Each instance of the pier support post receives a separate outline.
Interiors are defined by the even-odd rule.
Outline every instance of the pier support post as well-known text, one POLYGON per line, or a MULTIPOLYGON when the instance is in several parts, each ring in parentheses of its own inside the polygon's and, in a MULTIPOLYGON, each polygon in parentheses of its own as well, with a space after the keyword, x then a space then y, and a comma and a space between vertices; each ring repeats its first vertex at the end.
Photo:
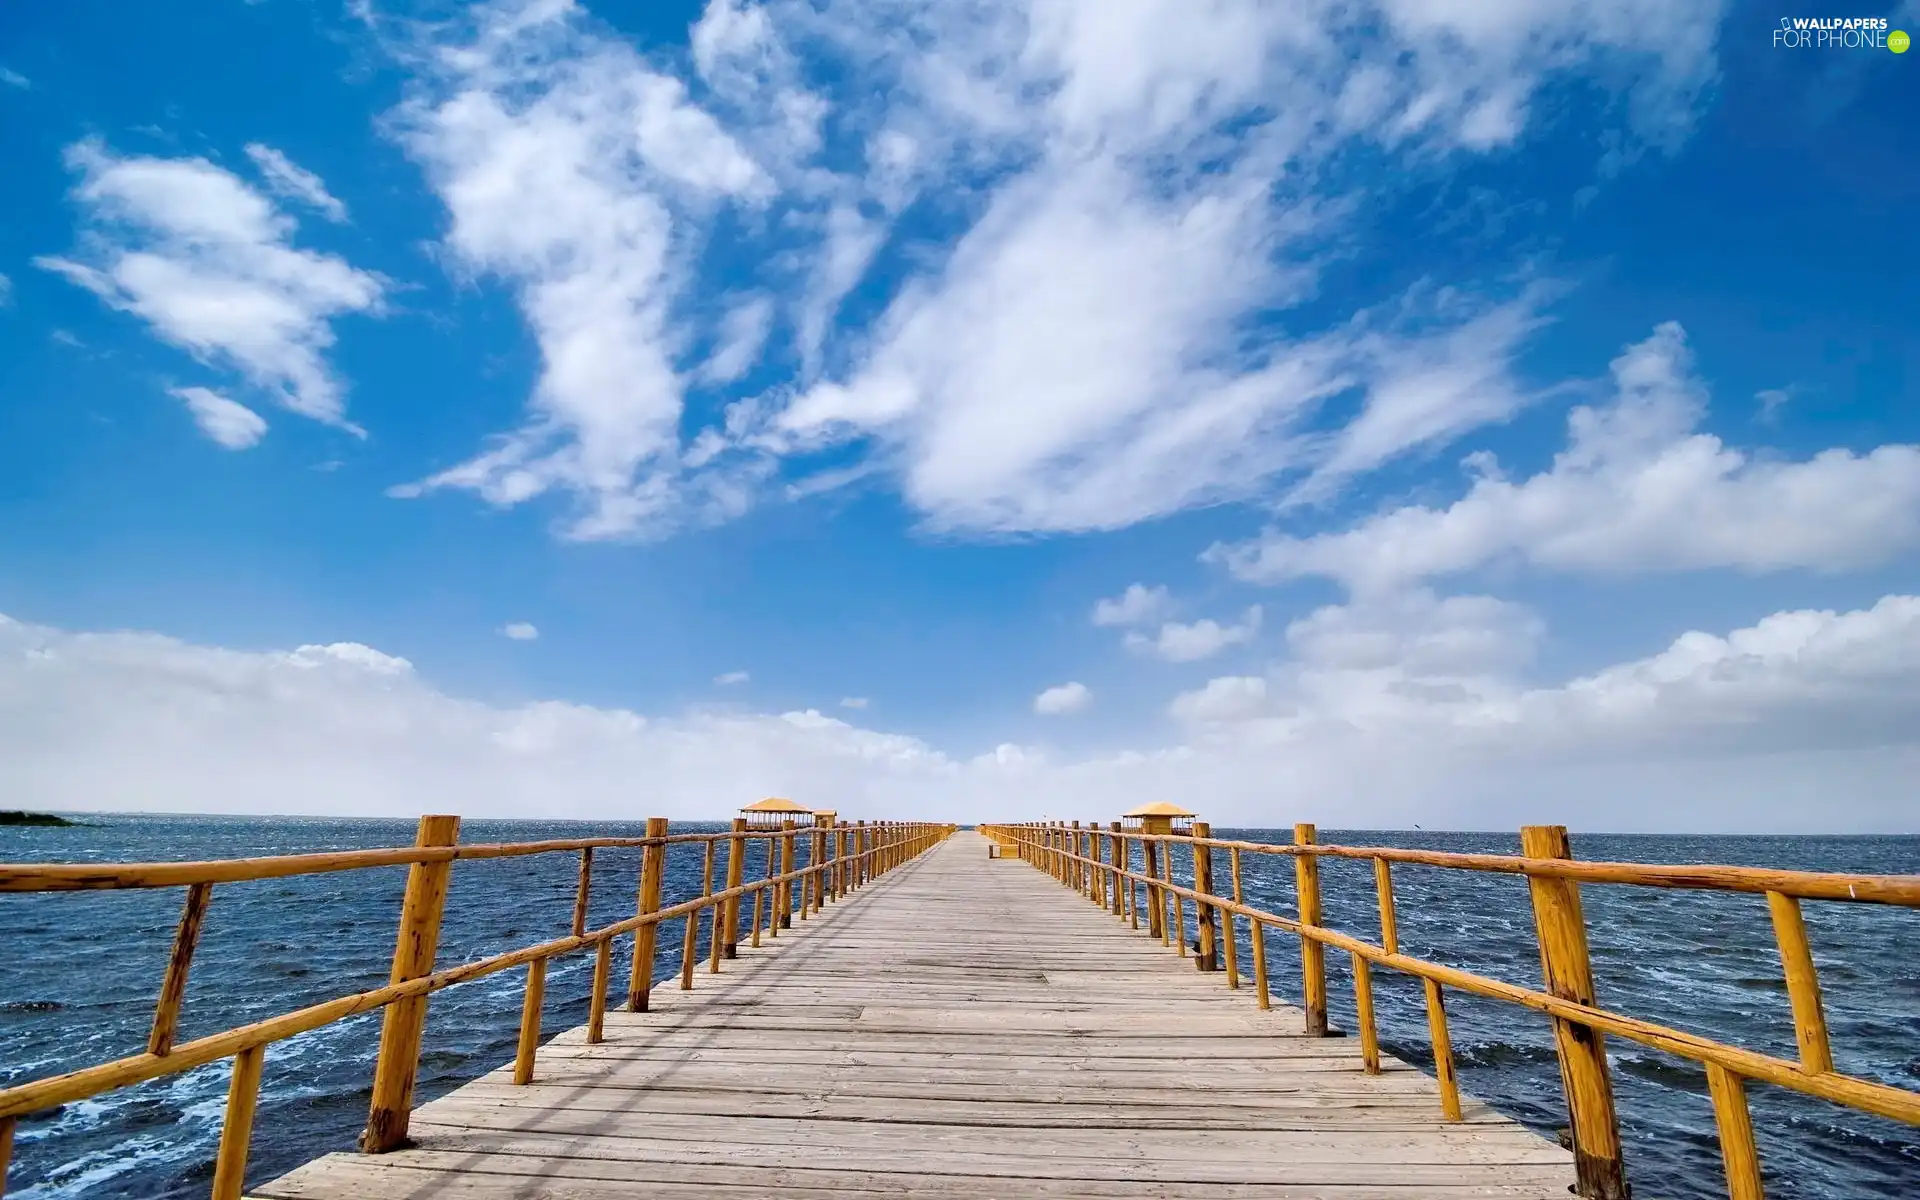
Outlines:
MULTIPOLYGON (((1214 920, 1215 909, 1206 903, 1196 901, 1197 941, 1195 959, 1197 969, 1206 972, 1218 971, 1220 967, 1214 920)), ((1213 895, 1213 879, 1211 849, 1199 843, 1211 837, 1210 822, 1195 822, 1192 827, 1195 882, 1194 890, 1204 895, 1213 895)))
MULTIPOLYGON (((1589 1026, 1553 1017, 1552 1023, 1572 1129, 1577 1194, 1590 1200, 1624 1200, 1628 1196, 1617 1118, 1602 1034, 1589 1026)), ((1596 1003, 1588 944, 1578 885, 1570 880, 1532 876, 1528 877, 1546 990, 1558 997, 1588 1006, 1596 1003)), ((1522 854, 1530 858, 1567 859, 1573 858, 1564 826, 1526 826, 1521 831, 1522 854)))
MULTIPOLYGON (((1315 1037, 1326 1036, 1328 1031, 1327 994, 1323 943, 1304 935, 1301 939, 1301 948, 1306 1035, 1315 1037)), ((1321 926, 1322 910, 1319 886, 1318 857, 1310 853, 1295 854, 1298 918, 1303 926, 1321 926)), ((1300 823, 1295 826, 1294 843, 1299 846, 1316 844, 1316 829, 1312 823, 1300 823)))
MULTIPOLYGON (((744 875, 747 821, 746 817, 737 817, 732 820, 731 835, 728 841, 728 856, 725 881, 725 889, 732 892, 743 885, 744 875)), ((740 908, 740 898, 735 894, 723 902, 722 935, 724 942, 724 957, 729 960, 737 958, 740 908)))
MULTIPOLYGON (((427 1010, 426 995, 393 1001, 384 1008, 368 1124, 360 1139, 360 1148, 367 1153, 384 1153, 405 1144, 427 1010)), ((402 983, 432 974, 452 864, 450 860, 410 865, 390 974, 390 984, 402 983)), ((428 815, 418 820, 416 847, 451 847, 457 842, 460 818, 453 815, 428 815)))
MULTIPOLYGON (((646 821, 645 835, 652 843, 643 847, 636 915, 643 916, 659 912, 663 888, 665 861, 669 846, 662 840, 668 836, 669 823, 666 818, 652 817, 646 821)), ((648 924, 636 930, 633 961, 630 976, 627 1009, 632 1012, 648 1012, 653 961, 658 942, 658 924, 648 924)))
POLYGON ((1147 898, 1149 906, 1148 931, 1151 937, 1159 938, 1164 942, 1166 938, 1165 899, 1158 883, 1160 877, 1159 858, 1163 844, 1152 838, 1143 838, 1141 842, 1144 860, 1144 873, 1149 881, 1146 885, 1147 898))
POLYGON ((1107 835, 1108 857, 1113 868, 1109 878, 1109 899, 1111 915, 1117 918, 1124 917, 1122 887, 1130 890, 1132 882, 1122 879, 1120 873, 1129 869, 1124 841, 1119 837, 1122 826, 1120 821, 1111 821, 1107 835))

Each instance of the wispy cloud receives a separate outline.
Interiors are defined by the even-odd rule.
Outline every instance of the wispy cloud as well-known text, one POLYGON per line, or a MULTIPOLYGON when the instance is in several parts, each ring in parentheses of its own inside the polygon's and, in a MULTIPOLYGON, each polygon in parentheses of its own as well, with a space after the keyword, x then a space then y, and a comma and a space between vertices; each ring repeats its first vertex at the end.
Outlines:
POLYGON ((1524 283, 1364 295, 1332 320, 1303 317, 1320 286, 1325 247, 1371 236, 1356 219, 1402 172, 1509 147, 1525 132, 1541 89, 1569 73, 1632 92, 1615 139, 1668 145, 1683 134, 1715 66, 1712 35, 1722 0, 1691 0, 1620 22, 1589 0, 1485 5, 1378 2, 1284 12, 1250 0, 1221 0, 1202 21, 1164 6, 904 3, 886 8, 797 0, 714 0, 691 31, 693 73, 682 77, 639 53, 576 6, 499 0, 401 52, 420 71, 394 126, 450 211, 449 260, 513 289, 545 362, 523 424, 467 462, 400 492, 467 489, 500 506, 559 492, 578 502, 564 532, 577 539, 652 536, 738 514, 766 495, 817 495, 800 480, 887 478, 929 526, 968 534, 1111 529, 1191 507, 1267 494, 1294 478, 1322 498, 1368 470, 1506 418, 1528 398, 1506 375, 1548 294, 1524 283), (951 234, 941 250, 901 236, 906 212, 951 234), (1356 419, 1331 434, 1318 423, 1346 394, 1364 398, 1356 419), (770 367, 768 389, 746 396, 727 390, 755 363, 770 367), (1386 164, 1376 179, 1334 167, 1366 155, 1386 164), (728 253, 703 252, 724 231, 728 253))
POLYGON ((0 67, 0 84, 24 90, 32 88, 32 82, 25 76, 14 70, 4 67, 0 67))
POLYGON ((347 211, 343 203, 330 194, 320 177, 294 163, 281 151, 260 143, 250 143, 244 149, 261 174, 269 189, 277 195, 302 203, 318 211, 329 220, 337 223, 347 221, 347 211))
POLYGON ((185 404, 199 428, 211 439, 227 450, 249 449, 263 438, 268 428, 267 422, 251 409, 219 393, 203 387, 171 388, 171 394, 185 404))
POLYGON ((750 679, 750 673, 743 670, 736 670, 717 675, 713 681, 716 685, 725 686, 732 686, 747 683, 750 679))
POLYGON ((345 417, 345 390, 324 356, 335 340, 331 322, 339 314, 380 312, 385 283, 337 257, 293 247, 294 223, 249 184, 202 158, 118 157, 96 140, 70 146, 66 162, 81 178, 73 193, 89 224, 74 256, 41 256, 33 262, 98 295, 106 304, 144 319, 159 337, 212 364, 229 366, 293 412, 359 433, 345 417))
POLYGON ((511 640, 522 641, 529 641, 536 640, 539 636, 538 628, 532 623, 523 621, 510 623, 503 626, 500 630, 501 635, 511 640))

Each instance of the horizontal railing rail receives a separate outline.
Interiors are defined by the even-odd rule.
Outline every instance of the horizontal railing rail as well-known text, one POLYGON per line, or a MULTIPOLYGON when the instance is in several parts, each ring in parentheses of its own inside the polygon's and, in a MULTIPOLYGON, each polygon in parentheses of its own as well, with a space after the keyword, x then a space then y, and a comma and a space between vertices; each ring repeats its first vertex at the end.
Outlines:
POLYGON ((185 887, 187 891, 144 1052, 0 1090, 0 1195, 4 1195, 17 1121, 19 1117, 228 1058, 235 1061, 211 1190, 214 1200, 238 1200, 242 1193, 265 1049, 270 1044, 362 1013, 384 1009, 368 1124, 360 1146, 370 1154, 404 1145, 424 1032, 426 998, 434 992, 520 966, 528 967, 513 1075, 517 1084, 531 1083, 540 1036, 546 965, 553 958, 588 950, 596 954, 586 1030, 590 1044, 603 1041, 615 938, 635 936, 625 1007, 639 1013, 648 1009, 661 923, 685 918, 680 987, 693 988, 697 921, 709 915, 709 973, 736 955, 746 897, 753 897, 751 947, 809 915, 922 853, 952 833, 952 825, 911 822, 837 822, 827 818, 757 828, 738 818, 730 831, 671 833, 666 818, 648 819, 646 836, 459 845, 457 816, 421 817, 414 846, 198 862, 93 864, 0 864, 0 893, 59 892, 185 887), (187 982, 214 885, 398 865, 409 867, 389 983, 176 1044, 187 982), (453 862, 578 852, 579 876, 569 935, 436 970, 437 945, 453 862), (596 848, 639 848, 641 854, 635 915, 589 928, 589 905, 596 848), (701 895, 663 907, 668 850, 683 843, 703 851, 701 895), (747 848, 765 842, 763 877, 745 880, 747 848), (715 867, 722 844, 726 853, 724 882, 716 889, 715 867))
POLYGON ((1522 855, 1513 856, 1319 844, 1313 825, 1296 825, 1293 845, 1213 839, 1205 822, 1172 833, 1050 822, 980 826, 984 834, 1138 929, 1143 911, 1151 934, 1187 953, 1185 904, 1193 904, 1197 966, 1225 970, 1227 987, 1239 988, 1236 918, 1248 921, 1257 1005, 1270 1007, 1264 932, 1273 927, 1300 938, 1304 1021, 1311 1036, 1328 1033, 1325 949, 1343 950, 1350 959, 1364 1071, 1378 1073, 1380 1062, 1370 971, 1376 965, 1422 979, 1443 1114, 1457 1121, 1462 1114, 1443 999, 1447 988, 1541 1012, 1551 1018, 1569 1116, 1580 1196, 1622 1200, 1628 1190, 1603 1037, 1610 1034, 1698 1063, 1706 1070, 1731 1200, 1762 1200, 1764 1194, 1745 1086, 1750 1080, 1768 1083, 1881 1117, 1920 1125, 1920 1092, 1841 1073, 1834 1066, 1816 970, 1800 908, 1801 899, 1920 908, 1920 877, 1815 873, 1729 866, 1661 865, 1573 860, 1564 827, 1534 826, 1522 829, 1522 855), (1596 1000, 1578 885, 1585 882, 1766 895, 1795 1025, 1800 1061, 1790 1061, 1602 1008, 1596 1000), (1394 863, 1523 876, 1529 883, 1544 976, 1543 989, 1527 988, 1400 952, 1392 874, 1394 863), (1378 944, 1324 926, 1317 865, 1325 857, 1372 861, 1381 936, 1378 944), (1290 856, 1295 861, 1297 914, 1291 917, 1244 903, 1242 855, 1290 856), (1215 893, 1212 858, 1217 849, 1228 854, 1232 894, 1215 893), (1190 848, 1190 887, 1173 881, 1174 846, 1190 848))

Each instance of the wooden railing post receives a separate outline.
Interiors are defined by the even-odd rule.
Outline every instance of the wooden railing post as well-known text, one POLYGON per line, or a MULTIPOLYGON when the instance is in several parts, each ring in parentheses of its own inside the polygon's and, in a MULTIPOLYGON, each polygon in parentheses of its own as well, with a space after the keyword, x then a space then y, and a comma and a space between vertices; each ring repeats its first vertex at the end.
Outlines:
POLYGON ((1108 882, 1105 859, 1104 834, 1097 822, 1090 822, 1087 838, 1088 844, 1088 857, 1093 860, 1089 868, 1089 898, 1093 904, 1104 909, 1106 905, 1106 886, 1108 882))
MULTIPOLYGON (((1323 943, 1303 934, 1301 940, 1305 1029, 1308 1036, 1324 1036, 1328 1033, 1327 994, 1323 943)), ((1297 853, 1295 857, 1298 917, 1303 926, 1320 926, 1323 921, 1319 886, 1318 857, 1310 853, 1297 853)), ((1295 824, 1294 841, 1297 846, 1312 845, 1316 843, 1316 829, 1312 823, 1295 824)))
POLYGON ((1435 1075, 1441 1099, 1443 1114, 1448 1121, 1461 1121, 1463 1117, 1442 987, 1432 978, 1423 978, 1423 982, 1435 1068, 1435 1075))
POLYGON ((870 848, 870 839, 864 819, 856 820, 853 834, 854 838, 855 856, 854 870, 855 874, 854 884, 856 888, 864 886, 871 872, 867 855, 870 848))
MULTIPOLYGON (((1197 948, 1196 953, 1196 966, 1200 971, 1212 972, 1220 969, 1213 908, 1203 902, 1196 901, 1197 948)), ((1211 850, 1200 843, 1212 836, 1209 822, 1195 822, 1192 828, 1195 883, 1194 890, 1202 895, 1213 895, 1213 880, 1211 850)))
MULTIPOLYGON (((744 883, 746 817, 735 817, 732 822, 726 873, 726 890, 735 892, 744 883)), ((740 900, 739 895, 731 895, 724 903, 723 931, 724 939, 724 957, 729 960, 737 958, 739 928, 740 900)))
MULTIPOLYGON (((771 897, 766 886, 754 892, 754 908, 750 945, 757 948, 761 945, 763 922, 770 925, 772 922, 768 912, 771 897)), ((764 839, 765 853, 765 866, 763 881, 773 878, 776 858, 773 838, 769 836, 764 839)))
MULTIPOLYGON (((1257 1007, 1262 1010, 1270 1010, 1270 995, 1264 937, 1264 923, 1256 918, 1249 918, 1250 946, 1257 1007)), ((1244 904, 1240 851, 1236 847, 1230 854, 1233 899, 1237 903, 1244 904)))
POLYGON ((607 995, 611 981, 612 957, 612 941, 610 937, 602 937, 595 944, 595 959, 592 978, 592 991, 585 1039, 588 1044, 600 1044, 604 1039, 604 1018, 607 995))
POLYGON ((169 1053, 174 1042, 191 966, 210 897, 212 884, 196 883, 188 887, 171 954, 152 1021, 147 1049, 148 1054, 163 1056, 169 1053))
MULTIPOLYGON (((783 819, 780 852, 780 875, 788 875, 794 870, 796 823, 792 818, 783 819)), ((776 900, 777 918, 781 928, 791 928, 793 908, 792 897, 792 880, 786 880, 778 885, 776 900)))
POLYGON ((1708 1063, 1706 1067, 1710 1093, 1714 1106, 1729 1200, 1764 1200, 1764 1191, 1743 1080, 1732 1071, 1716 1063, 1708 1063))
MULTIPOLYGON (((359 1141, 362 1151, 381 1154, 403 1145, 406 1139, 427 1008, 426 995, 396 1000, 385 1007, 376 1062, 368 1124, 359 1141)), ((397 985, 429 974, 433 971, 450 874, 451 860, 410 865, 389 982, 397 985)), ((428 815, 418 820, 416 847, 449 847, 457 842, 460 818, 452 815, 428 815)), ((236 1062, 236 1084, 240 1076, 236 1062)), ((246 1112, 251 1118, 251 1101, 246 1112)))
POLYGON ((241 1050, 235 1057, 211 1192, 212 1200, 241 1200, 264 1060, 265 1045, 255 1045, 241 1050))
POLYGON ((1150 837, 1142 837, 1141 844, 1143 852, 1144 874, 1149 881, 1146 885, 1147 900, 1149 905, 1148 922, 1148 934, 1153 937, 1166 941, 1165 903, 1159 884, 1160 874, 1160 857, 1163 850, 1163 844, 1150 837))
POLYGON ((1799 899, 1779 892, 1768 892, 1767 898, 1794 1020, 1797 1044, 1802 1069, 1810 1073, 1831 1072, 1833 1065, 1828 1030, 1824 1015, 1820 987, 1799 899))
MULTIPOLYGON (((697 945, 698 925, 703 910, 696 910, 688 913, 684 924, 680 986, 681 990, 693 990, 695 966, 698 959, 697 945)), ((704 844, 702 881, 700 894, 702 899, 712 895, 717 846, 715 840, 707 839, 704 844)), ((710 949, 714 957, 717 970, 719 939, 710 934, 710 949)), ((717 933, 717 924, 713 932, 717 933)))
POLYGON ((513 1075, 514 1084, 523 1086, 532 1082, 541 1027, 541 1021, 547 960, 542 957, 529 963, 523 999, 523 1008, 513 1075))
MULTIPOLYGON (((651 817, 646 822, 645 835, 651 842, 643 848, 636 914, 644 917, 660 911, 668 844, 662 840, 668 836, 669 824, 667 818, 651 817)), ((630 1012, 648 1012, 654 958, 658 943, 658 924, 650 923, 639 928, 636 932, 627 1003, 630 1012)))
POLYGON ((1108 897, 1111 915, 1117 918, 1123 918, 1125 914, 1121 872, 1129 869, 1122 839, 1119 835, 1122 827, 1120 821, 1112 821, 1106 836, 1110 866, 1108 897))
POLYGON ((593 846, 582 847, 581 860, 571 930, 572 936, 579 937, 585 933, 589 912, 593 856, 593 846))
MULTIPOLYGON (((1591 1200, 1624 1200, 1628 1194, 1616 1112, 1602 1035, 1591 1027, 1555 1017, 1552 1022, 1570 1116, 1576 1169, 1576 1193, 1591 1200)), ((1596 1003, 1585 924, 1578 885, 1569 879, 1528 876, 1546 990, 1557 997, 1590 1006, 1596 1003)), ((1522 852, 1529 858, 1572 859, 1567 830, 1561 826, 1526 826, 1521 831, 1522 852)))
POLYGON ((815 816, 815 829, 812 835, 812 851, 810 864, 815 870, 810 877, 813 881, 814 912, 818 913, 824 910, 825 893, 829 880, 827 864, 827 817, 815 816))

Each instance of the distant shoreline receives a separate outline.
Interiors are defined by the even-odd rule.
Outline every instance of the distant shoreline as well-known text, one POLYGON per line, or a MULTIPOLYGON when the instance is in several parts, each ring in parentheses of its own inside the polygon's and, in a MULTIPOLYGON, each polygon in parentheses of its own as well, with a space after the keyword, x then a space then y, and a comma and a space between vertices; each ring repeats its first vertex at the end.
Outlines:
POLYGON ((83 823, 52 814, 21 811, 0 811, 0 826, 59 827, 77 827, 83 823))

